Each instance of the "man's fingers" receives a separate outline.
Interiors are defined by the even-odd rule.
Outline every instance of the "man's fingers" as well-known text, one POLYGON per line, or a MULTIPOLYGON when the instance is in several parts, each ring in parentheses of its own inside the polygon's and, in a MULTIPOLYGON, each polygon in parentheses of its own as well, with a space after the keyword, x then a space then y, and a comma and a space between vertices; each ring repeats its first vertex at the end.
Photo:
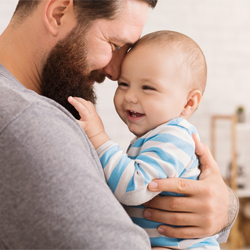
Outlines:
POLYGON ((194 238, 202 238, 207 236, 204 229, 199 227, 172 227, 167 225, 163 225, 158 228, 159 233, 168 237, 175 238, 193 239, 194 238))
POLYGON ((166 179, 154 179, 150 184, 149 182, 148 189, 151 191, 156 192, 160 192, 165 191, 183 194, 186 195, 190 195, 195 194, 197 195, 200 191, 201 193, 204 186, 204 184, 202 185, 196 181, 195 180, 191 180, 179 178, 168 178, 166 179))
POLYGON ((196 214, 194 213, 188 213, 172 212, 162 211, 157 209, 147 208, 144 212, 144 217, 149 220, 159 222, 170 225, 181 226, 190 226, 198 224, 198 219, 196 214))
POLYGON ((206 145, 203 144, 203 155, 199 156, 199 161, 200 165, 199 166, 201 170, 201 175, 199 176, 199 180, 201 180, 205 178, 207 176, 211 176, 209 175, 215 174, 218 176, 220 176, 220 172, 218 164, 217 164, 212 155, 209 149, 206 145))
MULTIPOLYGON (((219 168, 212 155, 209 149, 206 145, 201 143, 198 138, 194 133, 192 136, 195 142, 195 152, 197 155, 199 159, 199 165, 202 173, 200 177, 201 177, 203 178, 204 176, 209 175, 213 172, 217 173, 219 172, 219 168)), ((200 179, 202 178, 198 178, 200 179)))
POLYGON ((196 200, 193 200, 190 196, 189 198, 185 197, 162 196, 161 196, 157 196, 145 204, 143 204, 145 207, 158 209, 159 210, 165 210, 171 212, 188 212, 193 211, 191 212, 196 212, 196 207, 200 207, 200 203, 198 204, 197 205, 196 200))
POLYGON ((193 213, 178 213, 162 211, 155 209, 146 209, 144 212, 144 217, 147 219, 158 222, 164 223, 164 225, 158 226, 158 230, 160 234, 173 238, 198 238, 207 236, 210 232, 207 231, 207 226, 205 223, 210 224, 209 219, 203 219, 204 223, 203 225, 200 224, 201 218, 197 214, 193 213), (171 225, 174 225, 178 227, 172 227, 171 225))
POLYGON ((207 165, 214 164, 215 161, 209 149, 206 145, 203 144, 203 154, 199 156, 200 165, 201 164, 207 165))
POLYGON ((192 134, 193 139, 195 143, 195 153, 199 156, 203 155, 204 154, 204 150, 203 145, 198 138, 196 134, 192 134))

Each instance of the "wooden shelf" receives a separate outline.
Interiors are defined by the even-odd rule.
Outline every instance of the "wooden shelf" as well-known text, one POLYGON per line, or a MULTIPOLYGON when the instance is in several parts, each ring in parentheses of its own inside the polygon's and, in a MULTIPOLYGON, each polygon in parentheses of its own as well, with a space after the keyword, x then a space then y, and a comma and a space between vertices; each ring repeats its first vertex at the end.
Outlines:
MULTIPOLYGON (((229 141, 231 141, 231 167, 230 180, 229 178, 230 183, 230 187, 235 191, 239 198, 242 197, 248 197, 250 194, 250 190, 238 190, 237 185, 238 172, 237 157, 237 132, 241 130, 250 129, 250 126, 243 123, 242 124, 238 123, 237 122, 237 116, 235 115, 229 116, 219 115, 215 115, 211 117, 211 151, 215 159, 216 159, 216 133, 215 133, 218 119, 219 120, 228 120, 231 124, 231 137, 229 137, 229 141)), ((236 220, 231 230, 230 237, 231 235, 230 246, 231 244, 231 249, 238 249, 239 243, 239 237, 241 234, 239 230, 239 220, 237 217, 236 220)))

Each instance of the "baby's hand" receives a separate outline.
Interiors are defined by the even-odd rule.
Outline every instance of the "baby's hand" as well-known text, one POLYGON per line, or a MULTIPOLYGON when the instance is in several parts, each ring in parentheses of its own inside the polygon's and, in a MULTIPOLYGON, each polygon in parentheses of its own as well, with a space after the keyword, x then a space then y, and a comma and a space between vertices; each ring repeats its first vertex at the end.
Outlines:
POLYGON ((81 118, 78 122, 79 122, 80 126, 82 127, 96 149, 109 139, 105 132, 103 124, 94 106, 91 102, 78 97, 69 97, 68 100, 70 104, 74 106, 77 111, 78 111, 81 118))

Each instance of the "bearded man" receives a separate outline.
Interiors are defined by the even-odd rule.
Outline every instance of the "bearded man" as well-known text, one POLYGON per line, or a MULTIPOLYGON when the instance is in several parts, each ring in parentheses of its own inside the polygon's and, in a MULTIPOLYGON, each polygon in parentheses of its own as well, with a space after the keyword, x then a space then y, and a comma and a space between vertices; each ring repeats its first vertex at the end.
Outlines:
MULTIPOLYGON (((9 25, 0 38, 0 166, 1 170, 0 181, 0 249, 23 249, 150 249, 149 239, 144 231, 133 224, 106 184, 98 157, 91 144, 75 119, 78 115, 67 101, 68 96, 80 96, 95 103, 95 96, 93 86, 94 82, 101 82, 107 77, 114 81, 118 79, 122 60, 127 51, 139 38, 148 15, 149 7, 155 7, 158 0, 31 0, 19 0, 15 13, 9 25)), ((238 210, 237 199, 224 183, 220 175, 219 170, 208 149, 197 142, 197 152, 200 156, 202 174, 199 182, 181 179, 156 180, 148 187, 154 191, 182 192, 186 197, 157 197, 148 203, 144 216, 148 219, 179 227, 163 225, 159 229, 161 233, 169 237, 186 238, 196 238, 208 236, 220 232, 220 241, 226 240, 229 231, 238 210)))

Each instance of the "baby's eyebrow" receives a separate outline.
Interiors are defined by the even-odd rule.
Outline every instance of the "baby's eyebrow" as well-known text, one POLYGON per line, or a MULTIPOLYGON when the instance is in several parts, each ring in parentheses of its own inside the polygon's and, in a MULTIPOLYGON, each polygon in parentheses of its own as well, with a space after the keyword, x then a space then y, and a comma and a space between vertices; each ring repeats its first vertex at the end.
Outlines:
POLYGON ((118 80, 119 81, 123 81, 128 82, 128 79, 125 77, 121 75, 120 76, 118 80))
POLYGON ((141 81, 155 85, 156 85, 160 84, 154 80, 156 79, 146 78, 141 78, 141 81))

